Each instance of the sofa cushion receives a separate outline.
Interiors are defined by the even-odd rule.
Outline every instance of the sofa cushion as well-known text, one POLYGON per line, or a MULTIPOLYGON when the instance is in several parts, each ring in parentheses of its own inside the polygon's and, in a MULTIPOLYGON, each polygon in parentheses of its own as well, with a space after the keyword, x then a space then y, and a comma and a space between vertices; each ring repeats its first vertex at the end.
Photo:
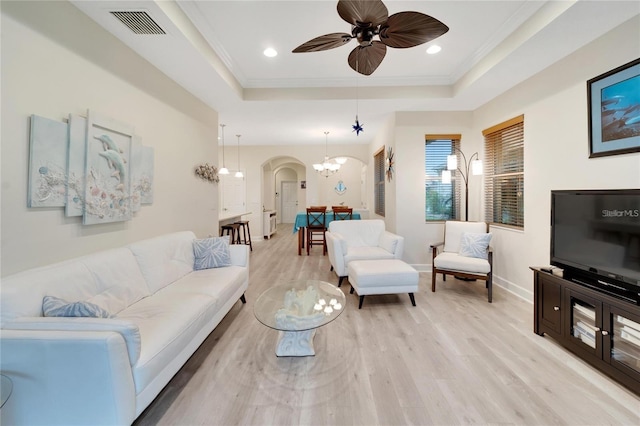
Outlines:
POLYGON ((144 390, 154 379, 193 339, 216 313, 218 308, 218 303, 215 298, 202 294, 170 292, 159 292, 144 299, 124 310, 118 315, 118 319, 129 321, 137 325, 143 343, 139 359, 133 369, 134 380, 137 394, 144 390))
POLYGON ((135 257, 149 290, 153 293, 177 280, 193 270, 194 263, 193 242, 195 235, 189 231, 164 235, 134 243, 129 246, 135 257))
POLYGON ((43 317, 42 304, 45 296, 52 296, 72 302, 79 301, 93 303, 114 314, 150 293, 131 250, 125 248, 118 248, 104 251, 22 272, 2 279, 0 309, 2 323, 21 317, 43 317))
POLYGON ((97 291, 92 275, 85 265, 77 260, 72 260, 25 271, 2 279, 0 303, 1 304, 0 313, 2 320, 2 324, 20 317, 43 317, 42 304, 44 296, 51 295, 68 300, 80 300, 77 296, 78 291, 73 288, 78 286, 90 288, 88 298, 97 291))
POLYGON ((228 266, 230 267, 208 269, 195 271, 178 280, 173 284, 161 290, 159 293, 191 293, 204 294, 218 299, 224 303, 248 280, 248 269, 236 266, 228 266))
POLYGON ((394 255, 386 250, 382 248, 378 247, 368 247, 364 246, 360 247, 353 247, 349 246, 347 253, 344 257, 345 263, 356 260, 368 260, 389 259, 393 259, 394 255))
POLYGON ((374 220, 360 220, 338 221, 332 221, 329 225, 329 231, 341 234, 344 239, 346 240, 349 247, 378 246, 380 235, 384 232, 385 228, 384 221, 376 219, 374 220))
POLYGON ((96 291, 89 297, 80 299, 98 305, 112 314, 116 314, 141 299, 151 294, 133 253, 127 247, 95 253, 80 259, 90 272, 96 285, 96 291))
POLYGON ((457 253, 441 252, 434 260, 434 264, 436 268, 465 272, 484 274, 490 273, 490 266, 488 261, 489 260, 462 256, 457 253))
POLYGON ((81 301, 71 302, 52 296, 45 296, 43 299, 43 313, 45 317, 81 317, 104 318, 110 318, 112 315, 107 311, 95 304, 81 301))
POLYGON ((198 270, 223 267, 231 265, 231 260, 229 246, 229 236, 224 237, 213 237, 205 239, 195 240, 193 242, 194 260, 194 270, 198 270))
POLYGON ((468 233, 466 232, 462 234, 459 253, 462 256, 484 259, 488 259, 488 253, 487 251, 492 235, 491 233, 468 233))

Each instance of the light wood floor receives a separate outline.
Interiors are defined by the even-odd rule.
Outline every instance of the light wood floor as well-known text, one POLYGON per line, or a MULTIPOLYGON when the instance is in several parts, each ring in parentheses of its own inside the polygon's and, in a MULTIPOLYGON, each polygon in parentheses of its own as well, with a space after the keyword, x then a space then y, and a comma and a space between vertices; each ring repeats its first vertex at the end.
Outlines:
POLYGON ((137 425, 403 425, 511 424, 526 425, 640 425, 640 398, 617 384, 559 346, 552 339, 535 335, 532 330, 532 305, 495 286, 492 305, 487 302, 483 283, 467 283, 450 278, 444 283, 439 280, 437 292, 430 292, 430 273, 420 273, 420 291, 415 295, 417 307, 412 307, 408 295, 366 296, 362 310, 357 310, 357 295, 348 295, 349 283, 342 283, 347 299, 345 312, 332 323, 319 329, 315 338, 316 357, 278 358, 274 354, 277 332, 260 324, 253 315, 253 302, 268 286, 299 278, 312 278, 337 283, 337 279, 320 247, 314 247, 310 256, 297 256, 296 240, 290 225, 279 225, 277 233, 269 240, 257 242, 251 255, 250 282, 244 306, 239 301, 193 356, 137 421, 137 425))

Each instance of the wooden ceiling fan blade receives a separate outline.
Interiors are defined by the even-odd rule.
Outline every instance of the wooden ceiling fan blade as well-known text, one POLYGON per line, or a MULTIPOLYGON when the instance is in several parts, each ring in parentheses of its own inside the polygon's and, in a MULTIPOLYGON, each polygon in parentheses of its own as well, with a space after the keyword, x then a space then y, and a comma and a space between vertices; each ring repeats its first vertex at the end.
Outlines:
POLYGON ((450 29, 446 25, 431 16, 416 12, 401 12, 391 15, 386 22, 381 25, 379 35, 381 42, 390 47, 399 48, 407 48, 416 46, 432 40, 446 33, 450 29))
POLYGON ((346 33, 332 33, 317 37, 304 43, 297 47, 291 52, 295 53, 308 52, 313 52, 327 50, 342 46, 350 41, 354 37, 350 34, 346 33))
POLYGON ((386 21, 388 17, 388 11, 382 0, 339 0, 337 6, 337 11, 341 18, 350 24, 359 27, 367 27, 370 25, 376 27, 386 21))
POLYGON ((371 45, 366 47, 358 46, 350 52, 348 59, 348 62, 351 68, 357 72, 364 75, 371 75, 376 70, 386 55, 386 46, 382 43, 378 41, 374 41, 371 45))

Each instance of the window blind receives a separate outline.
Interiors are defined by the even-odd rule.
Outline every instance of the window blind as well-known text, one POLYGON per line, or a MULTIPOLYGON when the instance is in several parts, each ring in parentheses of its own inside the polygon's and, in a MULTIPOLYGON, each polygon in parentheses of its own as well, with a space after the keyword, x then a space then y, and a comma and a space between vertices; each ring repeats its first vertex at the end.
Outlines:
POLYGON ((385 216, 385 157, 384 159, 385 150, 384 146, 374 154, 374 210, 377 215, 385 216))
POLYGON ((524 227, 524 115, 522 115, 483 131, 485 139, 485 217, 488 222, 502 224, 521 228, 524 227))
POLYGON ((460 149, 460 135, 425 135, 425 221, 440 221, 454 219, 459 219, 461 179, 456 179, 458 172, 452 171, 452 179, 450 183, 442 183, 442 171, 447 169, 447 157, 454 153, 459 157, 459 153, 454 148, 460 149))

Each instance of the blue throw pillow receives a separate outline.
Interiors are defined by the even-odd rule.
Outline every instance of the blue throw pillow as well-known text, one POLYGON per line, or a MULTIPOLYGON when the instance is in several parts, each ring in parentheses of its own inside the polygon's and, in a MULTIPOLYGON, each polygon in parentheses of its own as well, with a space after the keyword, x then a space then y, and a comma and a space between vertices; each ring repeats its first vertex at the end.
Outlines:
POLYGON ((45 296, 43 299, 43 313, 45 317, 83 317, 106 318, 110 318, 113 316, 110 313, 99 306, 92 303, 79 301, 77 302, 71 302, 52 296, 45 296))
POLYGON ((229 239, 227 235, 226 237, 215 237, 198 240, 194 240, 193 246, 195 259, 194 266, 194 270, 199 270, 213 268, 223 267, 231 265, 231 260, 229 246, 229 239))
POLYGON ((459 255, 467 257, 472 257, 476 258, 487 259, 488 255, 487 251, 492 235, 491 233, 462 233, 461 242, 459 251, 459 255))

